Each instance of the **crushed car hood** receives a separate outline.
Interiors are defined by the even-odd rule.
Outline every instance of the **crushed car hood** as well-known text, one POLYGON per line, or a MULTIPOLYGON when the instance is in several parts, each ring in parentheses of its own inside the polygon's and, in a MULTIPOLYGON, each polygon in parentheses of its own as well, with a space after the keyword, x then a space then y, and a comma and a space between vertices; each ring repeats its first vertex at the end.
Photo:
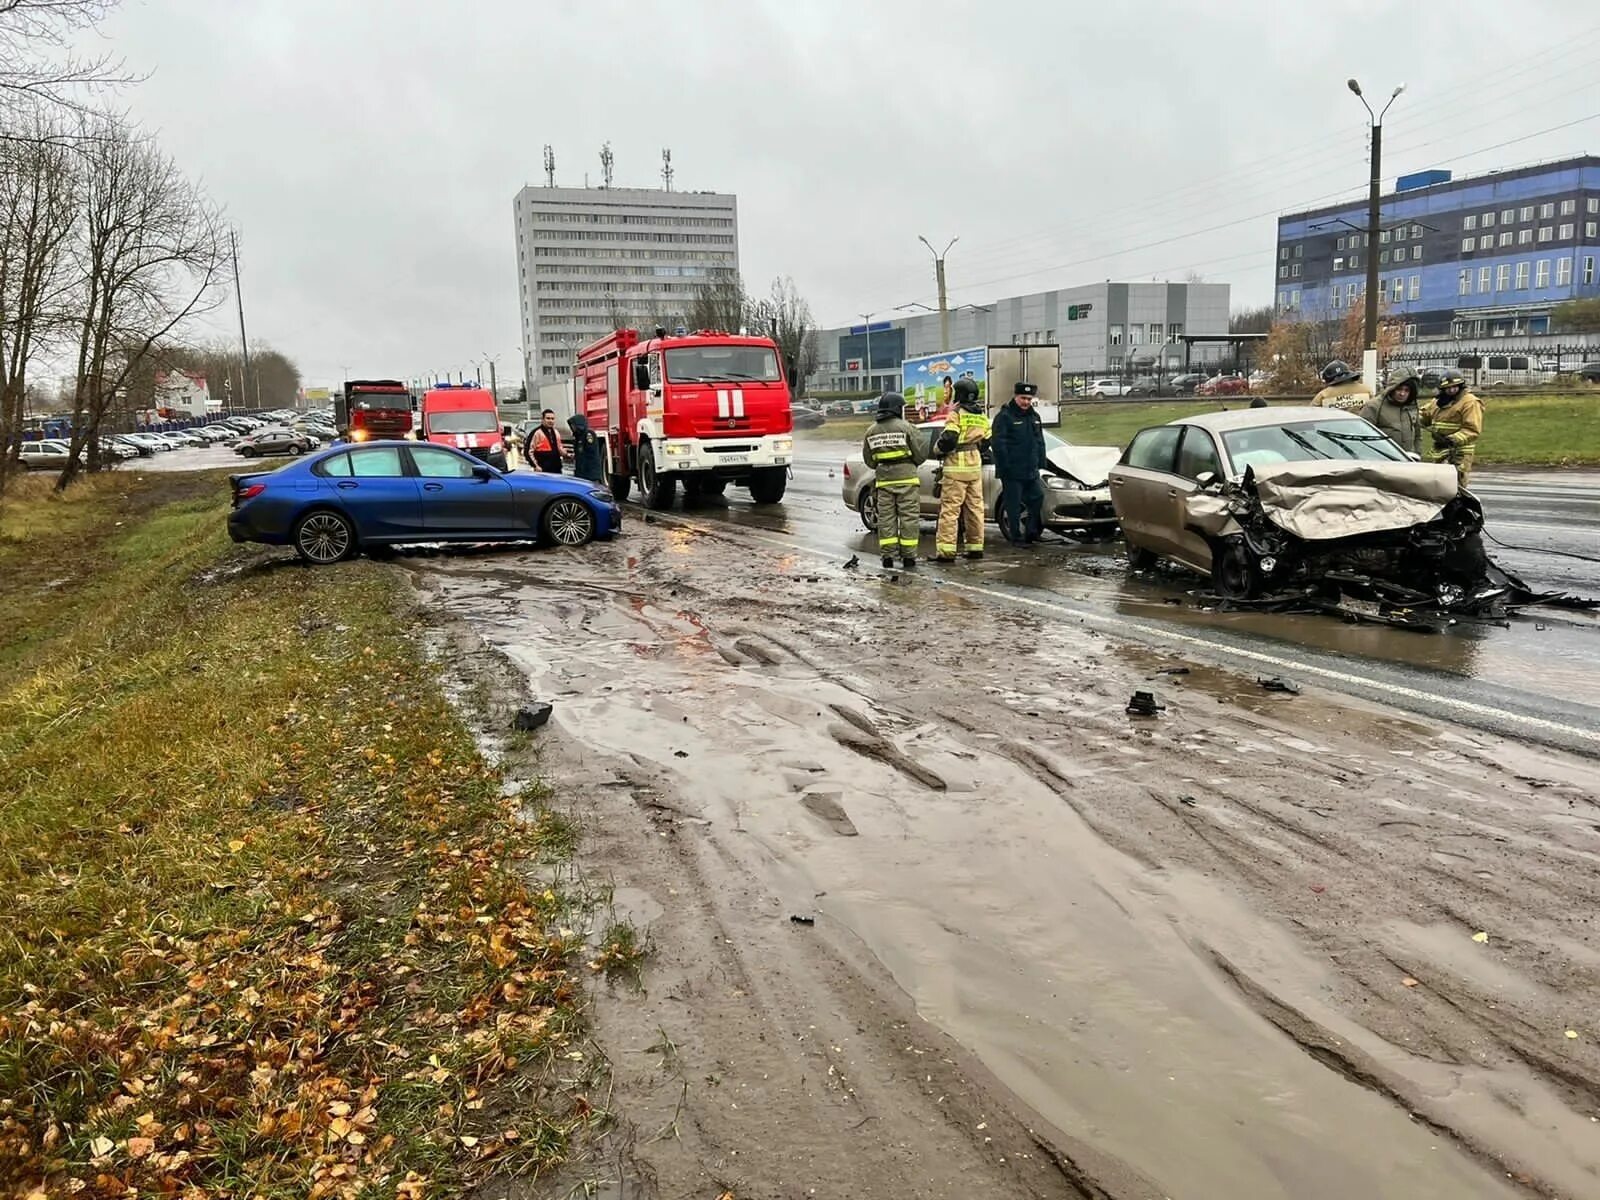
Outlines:
MULTIPOLYGON (((1457 473, 1450 465, 1413 462, 1349 462, 1320 460, 1277 464, 1253 469, 1246 475, 1267 518, 1280 529, 1308 541, 1322 541, 1410 528, 1434 520, 1458 493, 1457 473)), ((1214 536, 1234 531, 1232 504, 1227 496, 1213 492, 1195 492, 1185 500, 1190 526, 1214 536)))
POLYGON ((1087 487, 1096 488, 1106 484, 1110 469, 1120 461, 1122 451, 1116 447, 1067 445, 1047 450, 1047 457, 1051 465, 1075 478, 1087 487))

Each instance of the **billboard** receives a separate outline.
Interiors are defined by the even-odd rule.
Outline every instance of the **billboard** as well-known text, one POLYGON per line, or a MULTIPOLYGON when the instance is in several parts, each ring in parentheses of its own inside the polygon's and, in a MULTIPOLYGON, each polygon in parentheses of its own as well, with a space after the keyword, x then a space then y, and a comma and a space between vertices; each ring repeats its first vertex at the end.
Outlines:
POLYGON ((953 380, 971 376, 978 383, 980 396, 987 407, 987 350, 984 346, 906 359, 901 364, 902 386, 909 405, 921 406, 929 411, 938 410, 944 406, 943 381, 947 375, 953 380))
POLYGON ((324 387, 308 387, 303 390, 303 398, 307 403, 316 404, 326 404, 331 403, 332 396, 330 388, 324 387))

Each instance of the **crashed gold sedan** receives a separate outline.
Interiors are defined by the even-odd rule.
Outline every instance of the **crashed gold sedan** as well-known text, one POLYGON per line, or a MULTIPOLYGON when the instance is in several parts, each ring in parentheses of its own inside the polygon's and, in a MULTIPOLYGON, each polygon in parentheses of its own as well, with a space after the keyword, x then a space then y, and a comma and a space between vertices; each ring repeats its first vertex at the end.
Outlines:
POLYGON ((1488 559, 1482 543, 1483 511, 1476 497, 1458 486, 1453 467, 1416 461, 1382 433, 1356 415, 1322 408, 1298 407, 1228 411, 1183 418, 1136 434, 1108 480, 1133 567, 1147 568, 1163 558, 1210 576, 1215 593, 1236 606, 1321 608, 1389 620, 1433 613, 1499 616, 1508 607, 1542 600, 1488 559))

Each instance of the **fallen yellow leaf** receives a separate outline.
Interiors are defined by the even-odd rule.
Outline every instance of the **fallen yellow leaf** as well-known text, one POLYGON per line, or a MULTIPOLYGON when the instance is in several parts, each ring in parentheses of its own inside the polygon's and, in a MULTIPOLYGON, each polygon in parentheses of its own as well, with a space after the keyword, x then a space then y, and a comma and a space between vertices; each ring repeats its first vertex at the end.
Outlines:
POLYGON ((115 1148, 115 1144, 110 1137, 98 1136, 91 1140, 90 1147, 91 1155, 95 1158, 103 1158, 109 1156, 115 1148))
POLYGON ((231 852, 237 853, 243 849, 246 844, 244 840, 238 839, 233 839, 228 842, 228 847, 231 852))
POLYGON ((1489 942, 1489 934, 1485 931, 1480 931, 1473 935, 1472 940, 1477 943, 1483 944, 1489 942))
POLYGON ((1419 981, 1411 977, 1406 977, 1401 980, 1404 987, 1411 988, 1415 987, 1419 985, 1419 981))
POLYGON ((1566 1038, 1575 1040, 1579 1036, 1576 1030, 1568 1029, 1565 1033, 1566 1038))

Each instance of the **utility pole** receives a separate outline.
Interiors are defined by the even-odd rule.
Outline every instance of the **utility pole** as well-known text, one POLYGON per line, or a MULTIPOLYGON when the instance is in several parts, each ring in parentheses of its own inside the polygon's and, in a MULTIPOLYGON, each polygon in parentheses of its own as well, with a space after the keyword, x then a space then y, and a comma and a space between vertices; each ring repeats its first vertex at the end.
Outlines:
POLYGON ((1377 390, 1379 272, 1382 121, 1392 103, 1405 89, 1404 83, 1396 87, 1380 113, 1374 115, 1357 80, 1351 77, 1346 84, 1368 111, 1370 120, 1371 153, 1367 227, 1365 251, 1366 257, 1365 336, 1366 349, 1363 361, 1363 376, 1368 387, 1375 394, 1377 390))
POLYGON ((950 348, 946 282, 945 257, 959 238, 953 237, 942 252, 935 251, 931 243, 924 237, 919 234, 918 238, 930 251, 935 260, 938 301, 938 309, 940 320, 940 352, 947 352, 950 348))
MULTIPOLYGON (((249 356, 240 284, 235 231, 230 227, 230 250, 235 287, 241 342, 242 361, 241 382, 241 401, 248 403, 246 390, 248 386, 249 356)), ((259 408, 259 380, 257 388, 259 408)))

